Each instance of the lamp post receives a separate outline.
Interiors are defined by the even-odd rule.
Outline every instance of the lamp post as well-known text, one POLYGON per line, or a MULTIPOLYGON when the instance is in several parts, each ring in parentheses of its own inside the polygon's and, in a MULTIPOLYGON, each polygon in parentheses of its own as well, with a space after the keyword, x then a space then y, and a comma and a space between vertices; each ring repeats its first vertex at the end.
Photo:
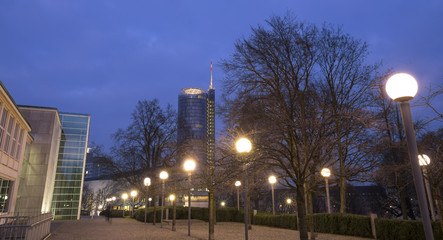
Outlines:
POLYGON ((160 174, 160 178, 162 181, 162 197, 161 204, 162 202, 161 209, 161 227, 162 229, 163 217, 164 201, 164 195, 165 181, 168 177, 168 173, 166 171, 162 171, 160 174))
POLYGON ((330 177, 331 173, 331 171, 327 168, 323 168, 321 171, 321 175, 325 178, 326 194, 327 200, 326 198, 327 205, 327 209, 328 213, 331 213, 330 204, 329 187, 328 178, 330 177))
POLYGON ((292 212, 291 211, 291 209, 292 199, 290 198, 288 198, 287 197, 286 202, 288 206, 288 213, 292 212))
POLYGON ((125 202, 128 197, 128 194, 127 193, 123 193, 122 196, 121 196, 124 201, 123 206, 123 216, 124 218, 125 206, 125 202))
POLYGON ((432 195, 430 186, 428 178, 427 166, 430 164, 430 159, 427 155, 423 154, 418 156, 419 161, 419 165, 422 166, 423 173, 424 177, 426 190, 428 199, 429 209, 431 213, 432 220, 434 221, 436 220, 432 198, 432 195))
MULTIPOLYGON (((244 207, 244 211, 245 231, 245 239, 248 240, 248 217, 249 219, 248 210, 247 198, 248 196, 248 186, 247 169, 247 165, 245 162, 244 169, 244 184, 245 182, 244 191, 244 200, 245 202, 244 207)), ((237 152, 241 154, 250 152, 252 148, 252 145, 249 139, 245 138, 241 138, 235 142, 237 152)))
POLYGON ((137 191, 136 190, 132 190, 134 191, 130 191, 132 192, 130 193, 132 197, 132 205, 131 216, 133 216, 133 212, 135 204, 134 199, 137 195, 137 191))
POLYGON ((426 238, 428 240, 432 240, 434 239, 431 225, 423 182, 423 178, 420 169, 418 161, 418 153, 414 128, 413 127, 412 116, 409 101, 413 99, 417 92, 418 88, 417 81, 411 75, 404 73, 398 73, 389 78, 386 83, 386 91, 390 98, 399 103, 404 129, 407 141, 408 151, 411 164, 414 182, 419 202, 419 206, 426 238))
MULTIPOLYGON (((172 222, 172 231, 176 231, 176 211, 173 211, 172 222)), ((172 203, 174 210, 175 208, 176 203, 175 200, 175 195, 173 194, 172 193, 169 197, 169 198, 172 203)))
POLYGON ((196 162, 192 159, 189 159, 184 162, 184 168, 186 172, 188 172, 188 213, 188 236, 190 236, 191 224, 191 179, 192 171, 194 171, 196 166, 196 162))
POLYGON ((147 215, 148 199, 148 193, 149 187, 151 184, 151 179, 148 177, 147 176, 144 180, 144 185, 146 186, 146 190, 145 205, 145 214, 144 221, 146 224, 147 220, 147 215))
POLYGON ((275 206, 274 189, 274 185, 277 181, 276 177, 272 175, 268 178, 269 183, 271 184, 272 194, 272 210, 274 216, 275 214, 275 206))
POLYGON ((241 182, 240 181, 236 181, 235 184, 235 185, 237 189, 237 209, 239 212, 239 187, 241 186, 241 182))

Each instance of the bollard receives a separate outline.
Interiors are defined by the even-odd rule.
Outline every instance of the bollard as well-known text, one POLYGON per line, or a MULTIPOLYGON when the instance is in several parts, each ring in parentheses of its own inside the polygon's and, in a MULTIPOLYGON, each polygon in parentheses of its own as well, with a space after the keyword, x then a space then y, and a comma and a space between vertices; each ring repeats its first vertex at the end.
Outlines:
POLYGON ((377 217, 377 215, 375 214, 370 214, 371 224, 372 233, 375 240, 377 240, 376 231, 375 220, 377 217))

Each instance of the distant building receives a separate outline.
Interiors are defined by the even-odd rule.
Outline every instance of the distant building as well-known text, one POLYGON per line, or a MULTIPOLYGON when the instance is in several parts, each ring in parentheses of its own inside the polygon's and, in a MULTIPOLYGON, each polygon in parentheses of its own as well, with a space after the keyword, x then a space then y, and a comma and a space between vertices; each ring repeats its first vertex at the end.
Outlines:
POLYGON ((31 127, 19 110, 13 99, 8 92, 0 80, 0 216, 7 215, 11 215, 15 208, 20 180, 20 174, 25 153, 29 150, 29 146, 32 142, 32 137, 27 133, 31 131, 31 127))
POLYGON ((84 180, 87 181, 102 180, 106 179, 109 180, 111 176, 112 173, 110 169, 106 168, 105 167, 105 166, 100 163, 99 159, 95 157, 92 153, 88 152, 87 155, 86 159, 85 172, 85 176, 84 180))
MULTIPOLYGON (((186 88, 181 91, 178 98, 178 116, 177 131, 178 161, 179 163, 188 158, 196 159, 197 164, 197 172, 199 167, 205 164, 209 161, 213 161, 215 157, 215 88, 213 88, 212 69, 212 61, 211 64, 211 78, 209 88, 207 92, 199 88, 186 88)), ((207 207, 208 197, 207 191, 200 189, 193 193, 191 199, 193 206, 207 207)), ((183 205, 187 206, 187 200, 185 200, 183 205)), ((182 199, 187 199, 187 195, 182 199)))
POLYGON ((51 211, 53 212, 55 220, 79 219, 81 206, 81 195, 83 186, 84 174, 90 122, 90 115, 82 114, 64 113, 60 113, 60 118, 62 131, 61 136, 57 165, 51 211))
POLYGON ((21 215, 49 212, 51 208, 55 177, 59 148, 61 132, 61 126, 59 114, 56 108, 29 106, 19 106, 19 108, 25 118, 30 124, 32 128, 31 135, 35 138, 29 150, 29 156, 24 159, 21 174, 21 179, 19 189, 19 196, 15 210, 15 212, 21 215))

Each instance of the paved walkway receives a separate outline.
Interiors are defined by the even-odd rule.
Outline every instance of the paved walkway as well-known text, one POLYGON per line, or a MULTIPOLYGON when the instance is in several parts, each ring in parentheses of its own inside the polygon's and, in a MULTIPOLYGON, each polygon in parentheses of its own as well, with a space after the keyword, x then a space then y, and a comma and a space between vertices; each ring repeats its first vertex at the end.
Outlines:
MULTIPOLYGON (((123 239, 148 240, 197 239, 208 239, 208 223, 198 220, 192 220, 191 229, 191 237, 187 237, 187 220, 177 220, 176 228, 175 232, 171 231, 171 225, 165 224, 160 229, 160 224, 152 225, 152 223, 144 223, 128 218, 114 218, 111 223, 106 222, 105 218, 96 216, 93 220, 89 219, 83 219, 76 221, 53 221, 53 230, 50 240, 69 240, 88 239, 119 240, 123 239)), ((249 231, 249 239, 254 240, 285 239, 283 240, 294 239, 299 239, 299 232, 292 230, 253 225, 253 229, 249 231)), ((227 240, 244 239, 244 225, 241 223, 225 222, 218 222, 215 227, 215 239, 220 240, 227 240)), ((361 238, 327 234, 318 234, 316 239, 321 240, 369 240, 365 238, 361 238)))

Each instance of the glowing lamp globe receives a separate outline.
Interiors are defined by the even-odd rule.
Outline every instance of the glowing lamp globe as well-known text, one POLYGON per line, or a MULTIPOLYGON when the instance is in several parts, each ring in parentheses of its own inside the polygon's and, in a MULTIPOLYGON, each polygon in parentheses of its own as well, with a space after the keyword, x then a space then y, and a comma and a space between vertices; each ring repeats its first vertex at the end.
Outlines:
POLYGON ((240 138, 236 143, 236 148, 239 153, 251 152, 249 151, 252 149, 252 145, 249 139, 245 138, 240 138))
POLYGON ((287 201, 286 199, 287 204, 291 204, 292 202, 292 200, 288 198, 287 201))
POLYGON ((408 74, 404 73, 397 73, 389 78, 386 83, 386 91, 389 97, 395 101, 400 102, 405 102, 413 99, 418 91, 418 85, 416 79, 412 76, 408 74))
POLYGON ((324 177, 330 177, 331 173, 331 171, 327 168, 323 168, 321 171, 321 175, 324 177))
POLYGON ((221 202, 221 206, 223 207, 227 204, 224 202, 225 201, 221 202))
POLYGON ((237 187, 241 186, 241 182, 240 181, 236 181, 235 184, 236 188, 237 187))
POLYGON ((430 164, 430 159, 427 155, 423 154, 422 155, 418 155, 419 163, 420 166, 426 166, 430 164))
POLYGON ((194 170, 196 166, 196 162, 194 160, 190 159, 186 160, 184 163, 184 167, 185 171, 190 172, 194 170))
POLYGON ((112 201, 115 201, 116 199, 116 197, 114 195, 112 198, 112 201))
POLYGON ((122 197, 125 201, 128 197, 128 194, 127 193, 123 193, 122 196, 122 197))
POLYGON ((164 180, 168 178, 168 173, 166 171, 162 171, 160 174, 160 179, 164 180))
POLYGON ((272 175, 272 177, 271 175, 268 179, 269 183, 274 184, 277 182, 277 181, 276 177, 272 175))
POLYGON ((175 199, 175 195, 171 194, 169 197, 170 201, 174 201, 175 199))
POLYGON ((150 186, 151 184, 151 179, 148 177, 147 176, 144 180, 144 185, 146 186, 150 186))
POLYGON ((132 192, 130 193, 132 197, 138 196, 137 195, 137 191, 133 190, 134 191, 130 191, 132 192))

